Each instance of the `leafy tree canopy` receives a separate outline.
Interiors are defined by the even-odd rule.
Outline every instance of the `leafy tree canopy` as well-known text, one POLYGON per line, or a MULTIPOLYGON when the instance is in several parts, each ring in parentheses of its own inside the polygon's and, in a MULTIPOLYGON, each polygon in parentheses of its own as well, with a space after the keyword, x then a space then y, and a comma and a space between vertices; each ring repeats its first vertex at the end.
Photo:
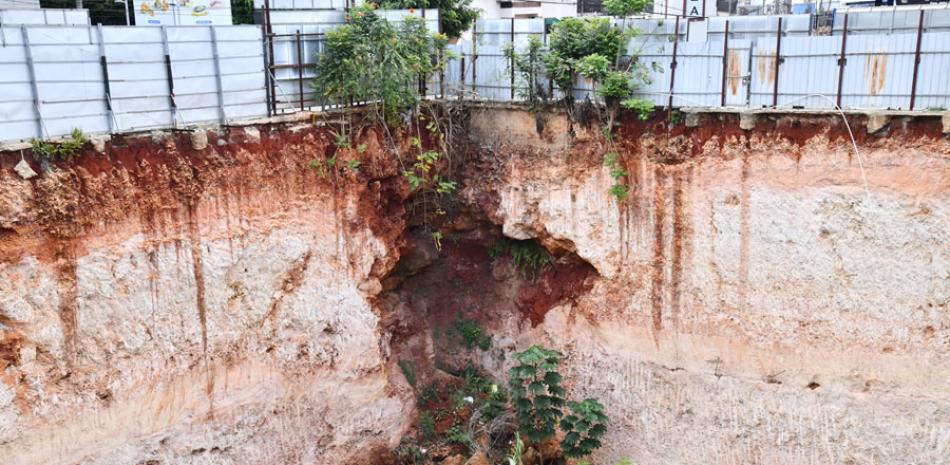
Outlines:
POLYGON ((418 85, 419 79, 426 79, 442 68, 449 55, 445 49, 448 40, 445 35, 431 33, 421 18, 410 17, 395 25, 380 16, 371 6, 360 6, 351 10, 349 22, 325 33, 325 52, 319 55, 315 85, 327 98, 342 103, 353 101, 377 102, 386 121, 395 124, 402 113, 414 107, 419 98, 418 85))
POLYGON ((416 8, 420 9, 435 8, 439 9, 439 15, 443 33, 452 38, 460 37, 461 33, 471 28, 480 11, 471 7, 472 0, 380 0, 379 7, 387 9, 407 9, 416 8))

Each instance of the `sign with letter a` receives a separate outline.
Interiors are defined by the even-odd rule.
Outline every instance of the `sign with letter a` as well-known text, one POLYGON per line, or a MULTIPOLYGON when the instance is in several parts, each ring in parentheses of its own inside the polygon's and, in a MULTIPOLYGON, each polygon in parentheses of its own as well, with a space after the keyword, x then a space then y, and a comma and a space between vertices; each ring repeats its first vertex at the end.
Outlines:
POLYGON ((705 0, 685 0, 684 11, 684 16, 689 17, 702 17, 706 16, 705 11, 705 0))

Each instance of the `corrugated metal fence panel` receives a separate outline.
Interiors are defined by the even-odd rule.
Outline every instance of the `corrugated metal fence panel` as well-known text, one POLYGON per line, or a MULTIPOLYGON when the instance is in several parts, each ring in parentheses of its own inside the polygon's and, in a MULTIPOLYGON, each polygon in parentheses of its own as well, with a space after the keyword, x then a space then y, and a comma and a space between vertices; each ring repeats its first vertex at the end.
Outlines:
MULTIPOLYGON (((669 40, 673 35, 674 28, 676 23, 675 20, 665 19, 634 19, 626 21, 627 26, 638 30, 638 38, 641 42, 645 40, 669 40)), ((684 30, 684 25, 681 25, 681 31, 684 30)))
POLYGON ((175 102, 178 108, 180 119, 186 124, 217 120, 219 116, 219 104, 217 90, 217 79, 211 30, 205 27, 169 27, 167 31, 172 73, 174 77, 175 102))
POLYGON ((209 27, 136 28, 132 27, 102 27, 100 44, 100 28, 85 26, 30 26, 2 29, 4 47, 0 47, 0 141, 64 135, 77 127, 88 133, 138 130, 173 126, 173 110, 165 57, 165 32, 179 111, 178 123, 191 123, 263 116, 267 114, 264 84, 262 37, 259 26, 236 26, 216 27, 219 66, 215 66, 215 49, 209 27), (107 103, 106 85, 100 58, 104 54, 107 63, 112 109, 111 116, 107 103), (35 76, 39 105, 34 105, 31 76, 35 76), (222 110, 219 104, 219 81, 224 105, 222 110), (28 65, 27 56, 33 57, 33 70, 28 65), (24 46, 24 31, 30 44, 29 48, 24 46), (37 111, 42 115, 41 123, 36 119, 37 111))
POLYGON ((753 107, 764 107, 771 106, 773 102, 774 86, 777 72, 776 65, 776 52, 777 44, 775 38, 753 39, 752 61, 749 91, 749 104, 753 107))
POLYGON ((163 41, 163 28, 134 28, 117 26, 102 28, 109 73, 112 104, 120 131, 137 130, 171 126, 173 122, 172 106, 169 96, 172 90, 169 86, 166 69, 163 41))
POLYGON ((480 45, 476 45, 477 57, 474 62, 473 74, 475 78, 473 88, 479 98, 496 101, 511 101, 510 62, 504 54, 504 45, 480 45))
POLYGON ((447 97, 454 96, 464 91, 465 79, 461 74, 462 70, 462 59, 469 60, 468 54, 471 46, 469 42, 461 39, 456 43, 450 44, 446 47, 457 56, 457 59, 448 61, 444 75, 444 92, 447 97))
POLYGON ((303 11, 271 11, 270 18, 272 26, 283 25, 289 25, 300 26, 314 24, 341 24, 344 22, 345 12, 340 10, 307 10, 303 11))
MULTIPOLYGON (((677 51, 677 63, 675 84, 673 92, 674 98, 673 106, 718 106, 721 100, 722 62, 723 44, 719 42, 680 42, 677 51)), ((665 74, 671 74, 667 68, 665 74)))
POLYGON ((264 87, 262 41, 261 29, 254 26, 237 26, 229 28, 217 28, 213 31, 211 27, 168 27, 168 38, 175 89, 175 101, 178 107, 180 119, 186 123, 217 121, 224 115, 225 120, 266 114, 266 91, 264 87), (216 52, 219 58, 215 62, 216 52))
MULTIPOLYGON (((779 68, 779 90, 778 105, 782 107, 833 108, 836 96, 839 70, 838 59, 840 55, 841 37, 820 36, 816 37, 787 37, 782 40, 782 63, 779 68), (819 98, 813 94, 825 95, 819 98)), ((766 70, 765 75, 772 76, 771 70, 766 70)), ((772 61, 762 63, 766 68, 772 61)))
POLYGON ((0 140, 23 139, 40 136, 37 126, 36 113, 32 94, 31 75, 27 62, 27 54, 20 28, 5 27, 0 29, 4 46, 0 47, 0 140))
MULTIPOLYGON (((872 34, 876 35, 885 34, 915 33, 920 22, 920 10, 896 10, 889 9, 881 11, 873 11, 848 14, 848 34, 872 34)), ((950 9, 926 9, 924 13, 924 30, 934 32, 950 32, 950 9)), ((835 13, 833 34, 838 35, 843 31, 844 13, 835 13)))
MULTIPOLYGON (((749 88, 746 79, 750 74, 750 70, 752 47, 752 41, 748 40, 738 39, 734 40, 730 39, 728 46, 728 54, 725 94, 725 106, 730 107, 746 106, 748 102, 749 96, 748 92, 749 88)), ((722 82, 720 77, 720 86, 722 82)))
POLYGON ((940 32, 923 34, 921 44, 921 59, 918 77, 915 109, 950 109, 950 32, 940 32))
MULTIPOLYGON (((347 4, 346 0, 269 0, 271 10, 290 9, 306 10, 309 9, 343 9, 347 4)), ((254 0, 254 5, 255 9, 262 9, 264 6, 264 0, 254 0)))
POLYGON ((653 78, 649 83, 644 83, 635 95, 639 98, 649 100, 658 105, 667 106, 669 99, 669 95, 671 74, 672 52, 673 43, 663 40, 652 40, 636 45, 640 62, 647 66, 661 71, 653 73, 653 78))
POLYGON ((857 35, 848 37, 842 96, 842 108, 905 109, 909 108, 916 41, 916 34, 895 34, 887 36, 857 35))
POLYGON ((64 9, 15 9, 5 10, 0 3, 0 24, 5 26, 18 25, 90 25, 90 20, 87 10, 64 9))
MULTIPOLYGON (((479 98, 497 101, 510 101, 514 93, 514 99, 520 99, 527 93, 528 85, 524 78, 515 72, 514 90, 512 90, 512 61, 505 55, 505 51, 512 43, 520 53, 524 51, 532 37, 544 41, 544 18, 510 20, 504 19, 478 20, 473 38, 477 43, 474 50, 477 55, 474 60, 474 67, 467 74, 476 78, 473 89, 479 98)), ((466 62, 470 64, 472 56, 470 54, 466 62)))
POLYGON ((99 62, 99 45, 95 28, 81 26, 36 26, 26 28, 34 63, 34 74, 43 116, 44 132, 48 135, 68 134, 75 127, 83 128, 88 132, 108 132, 110 128, 106 110, 104 79, 99 62))
POLYGON ((263 116, 267 114, 267 99, 265 85, 264 51, 262 46, 263 32, 261 28, 256 26, 216 27, 219 63, 226 119, 231 120, 263 116))

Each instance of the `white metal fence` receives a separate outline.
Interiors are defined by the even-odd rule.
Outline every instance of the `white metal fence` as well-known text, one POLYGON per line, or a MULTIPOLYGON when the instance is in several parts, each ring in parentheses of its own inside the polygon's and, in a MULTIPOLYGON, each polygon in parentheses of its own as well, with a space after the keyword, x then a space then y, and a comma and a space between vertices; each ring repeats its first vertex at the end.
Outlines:
MULTIPOLYGON (((88 133, 121 132, 212 123, 219 124, 302 109, 323 108, 328 104, 311 85, 325 32, 343 22, 342 11, 324 11, 273 17, 265 26, 165 27, 153 28, 72 26, 68 25, 10 26, 0 27, 0 141, 64 135, 77 127, 88 133)), ((809 36, 808 22, 799 16, 744 18, 708 18, 701 26, 689 21, 636 20, 628 22, 643 32, 628 43, 628 50, 655 71, 652 80, 637 91, 660 106, 833 108, 878 109, 942 109, 950 107, 950 10, 929 12, 916 18, 917 29, 906 29, 914 17, 888 18, 870 13, 836 18, 830 36, 809 36), (895 33, 869 34, 870 29, 893 28, 895 33)), ((501 101, 520 101, 529 85, 520 76, 511 76, 512 62, 503 52, 509 43, 522 50, 531 36, 548 41, 544 19, 478 20, 472 39, 451 46, 461 56, 450 63, 443 79, 428 83, 429 95, 501 101)), ((436 10, 384 13, 395 22, 410 14, 424 16, 431 29, 439 27, 436 10)), ((573 91, 575 98, 596 98, 589 82, 579 79, 573 91)), ((550 80, 540 75, 537 83, 554 99, 561 97, 550 80)))
MULTIPOLYGON (((937 10, 894 19, 875 13, 860 14, 857 24, 864 25, 856 32, 848 26, 855 24, 854 18, 837 17, 831 35, 819 36, 809 35, 809 16, 706 18, 701 27, 687 20, 634 20, 626 23, 642 32, 628 43, 627 51, 650 69, 656 69, 651 82, 641 85, 637 95, 661 106, 834 108, 924 110, 950 108, 950 10, 937 10), (913 18, 915 26, 908 31, 906 25, 913 18), (886 33, 887 27, 899 32, 886 33)), ((478 20, 472 41, 462 41, 452 47, 462 58, 451 65, 446 77, 446 88, 477 99, 501 101, 521 100, 528 85, 512 75, 513 62, 503 52, 512 43, 521 52, 531 35, 547 42, 544 20, 537 19, 478 20)), ((589 83, 580 77, 572 90, 576 99, 596 98, 589 83)), ((543 75, 537 84, 555 99, 561 97, 556 88, 543 75)))
POLYGON ((0 51, 0 141, 62 135, 77 127, 89 133, 130 131, 181 126, 203 122, 225 122, 267 115, 261 28, 254 26, 141 28, 126 27, 52 26, 3 27, 0 51))

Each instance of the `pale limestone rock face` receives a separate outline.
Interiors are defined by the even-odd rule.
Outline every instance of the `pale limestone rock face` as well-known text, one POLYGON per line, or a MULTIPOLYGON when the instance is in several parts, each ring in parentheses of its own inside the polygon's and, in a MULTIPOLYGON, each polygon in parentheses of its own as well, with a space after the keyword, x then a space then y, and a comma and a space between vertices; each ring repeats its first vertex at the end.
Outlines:
MULTIPOLYGON (((662 149, 665 135, 644 135, 636 141, 620 138, 632 194, 622 206, 607 193, 613 181, 601 163, 603 148, 581 136, 573 148, 522 135, 517 129, 507 138, 493 127, 535 127, 529 116, 494 111, 490 127, 487 118, 473 115, 475 137, 493 145, 496 184, 487 188, 498 195, 497 205, 486 207, 507 234, 517 238, 537 237, 545 244, 567 244, 602 275, 586 297, 549 313, 543 325, 529 331, 515 323, 507 325, 516 349, 541 342, 564 350, 571 397, 600 397, 611 417, 611 427, 597 463, 614 463, 625 456, 644 464, 709 465, 744 464, 783 465, 947 463, 950 456, 950 146, 945 139, 900 136, 860 146, 864 175, 848 140, 830 140, 820 132, 798 147, 773 135, 753 131, 750 139, 728 136, 721 148, 715 139, 701 147, 700 153, 670 164, 654 161, 662 149)), ((491 367, 500 375, 506 367, 491 367)))

